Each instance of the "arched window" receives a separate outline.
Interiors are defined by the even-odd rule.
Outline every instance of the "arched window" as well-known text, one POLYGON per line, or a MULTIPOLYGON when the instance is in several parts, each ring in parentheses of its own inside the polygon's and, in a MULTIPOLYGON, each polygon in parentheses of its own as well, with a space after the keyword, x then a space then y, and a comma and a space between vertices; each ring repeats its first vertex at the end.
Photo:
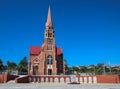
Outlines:
POLYGON ((53 60, 51 55, 50 54, 47 58, 47 64, 53 64, 53 60))
POLYGON ((38 66, 36 65, 34 68, 34 70, 38 70, 38 66))

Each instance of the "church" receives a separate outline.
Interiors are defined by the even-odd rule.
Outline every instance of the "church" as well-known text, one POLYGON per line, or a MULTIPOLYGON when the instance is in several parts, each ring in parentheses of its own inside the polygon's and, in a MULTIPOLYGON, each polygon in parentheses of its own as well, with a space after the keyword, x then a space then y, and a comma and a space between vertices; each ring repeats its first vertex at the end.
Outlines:
POLYGON ((56 46, 54 34, 54 28, 53 26, 51 14, 50 7, 49 7, 48 11, 48 15, 45 27, 44 37, 44 41, 41 47, 39 46, 32 46, 30 47, 30 51, 29 55, 30 55, 29 59, 30 57, 29 61, 28 74, 31 75, 62 75, 60 74, 64 75, 65 73, 65 63, 63 59, 63 53, 61 48, 57 48, 56 46))

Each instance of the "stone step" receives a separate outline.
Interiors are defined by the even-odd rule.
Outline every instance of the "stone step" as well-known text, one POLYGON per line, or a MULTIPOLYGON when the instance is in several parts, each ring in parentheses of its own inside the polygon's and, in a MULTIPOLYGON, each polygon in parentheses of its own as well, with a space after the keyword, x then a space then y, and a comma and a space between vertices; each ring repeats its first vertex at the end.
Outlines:
POLYGON ((10 84, 14 84, 15 82, 15 80, 11 80, 6 83, 10 84))

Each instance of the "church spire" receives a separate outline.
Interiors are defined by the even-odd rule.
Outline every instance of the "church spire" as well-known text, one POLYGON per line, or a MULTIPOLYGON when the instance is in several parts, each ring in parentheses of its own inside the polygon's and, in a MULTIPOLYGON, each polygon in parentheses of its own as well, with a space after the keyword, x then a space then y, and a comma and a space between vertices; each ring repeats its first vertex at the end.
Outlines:
POLYGON ((52 19, 51 14, 50 7, 49 5, 48 14, 46 25, 46 28, 51 29, 53 28, 52 19))
POLYGON ((48 38, 53 39, 54 37, 54 31, 53 27, 51 14, 50 7, 49 5, 48 14, 48 15, 46 23, 46 27, 44 35, 45 39, 48 38))

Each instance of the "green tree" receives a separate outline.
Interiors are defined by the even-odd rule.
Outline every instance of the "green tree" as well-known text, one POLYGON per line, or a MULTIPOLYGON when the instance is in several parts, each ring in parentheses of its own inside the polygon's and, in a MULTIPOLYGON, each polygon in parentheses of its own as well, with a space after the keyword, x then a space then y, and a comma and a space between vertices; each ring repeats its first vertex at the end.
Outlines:
POLYGON ((73 74, 73 67, 67 67, 67 74, 73 74))
POLYGON ((63 60, 65 64, 65 69, 67 75, 69 71, 68 63, 67 65, 67 60, 65 59, 63 60))
POLYGON ((84 65, 83 67, 82 65, 80 71, 83 73, 87 73, 88 71, 88 70, 87 66, 84 65))
POLYGON ((79 67, 72 66, 74 67, 72 67, 73 71, 75 71, 77 73, 81 72, 80 71, 79 67))
POLYGON ((0 60, 0 71, 4 70, 4 66, 1 58, 0 60))
POLYGON ((96 74, 103 74, 105 71, 104 63, 98 63, 96 69, 96 74))
POLYGON ((16 70, 17 66, 17 64, 13 62, 7 61, 7 70, 16 70))
POLYGON ((95 68, 96 68, 94 64, 91 64, 88 68, 88 72, 91 73, 95 73, 95 68))
POLYGON ((24 57, 20 62, 17 67, 18 71, 21 72, 27 72, 28 70, 28 62, 27 57, 24 57))

